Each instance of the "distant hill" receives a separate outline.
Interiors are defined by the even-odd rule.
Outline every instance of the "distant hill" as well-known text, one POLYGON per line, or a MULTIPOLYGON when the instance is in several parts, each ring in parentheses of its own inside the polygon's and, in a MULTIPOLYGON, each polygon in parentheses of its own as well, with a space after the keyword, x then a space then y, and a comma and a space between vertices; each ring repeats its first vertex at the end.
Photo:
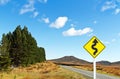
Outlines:
POLYGON ((108 66, 112 65, 110 66, 116 66, 120 65, 120 61, 115 62, 103 61, 98 61, 97 64, 102 65, 110 65, 108 66))
MULTIPOLYGON (((57 64, 66 65, 88 65, 93 63, 91 62, 89 62, 82 59, 76 58, 78 57, 70 56, 65 56, 57 59, 55 59, 49 60, 57 64)), ((107 65, 111 66, 109 65, 113 66, 116 65, 114 66, 118 65, 116 66, 120 65, 120 61, 115 62, 103 61, 98 61, 97 64, 100 65, 107 65)))
POLYGON ((90 62, 77 58, 73 56, 64 56, 64 57, 56 59, 50 60, 53 62, 58 64, 69 65, 77 65, 90 64, 90 62))
POLYGON ((112 65, 119 65, 120 67, 120 61, 116 61, 118 62, 112 62, 112 65))
POLYGON ((97 64, 102 65, 111 65, 112 63, 108 61, 98 61, 97 64))

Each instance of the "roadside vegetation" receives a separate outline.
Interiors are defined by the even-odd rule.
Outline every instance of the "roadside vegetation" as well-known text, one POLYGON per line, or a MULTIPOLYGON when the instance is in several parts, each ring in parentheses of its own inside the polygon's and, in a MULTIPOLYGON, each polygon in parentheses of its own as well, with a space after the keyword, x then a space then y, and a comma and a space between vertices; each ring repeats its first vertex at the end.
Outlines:
POLYGON ((55 64, 54 64, 51 62, 46 61, 46 62, 41 63, 37 63, 33 65, 31 65, 28 67, 19 67, 15 68, 8 72, 0 72, 0 79, 87 79, 85 78, 81 75, 77 73, 69 71, 69 70, 62 68, 59 66, 55 64))
MULTIPOLYGON (((112 75, 120 77, 120 66, 107 66, 101 65, 97 65, 96 69, 97 67, 97 72, 101 73, 106 74, 112 75)), ((93 71, 93 66, 91 65, 83 65, 79 66, 73 66, 73 67, 86 70, 91 71, 93 71)))

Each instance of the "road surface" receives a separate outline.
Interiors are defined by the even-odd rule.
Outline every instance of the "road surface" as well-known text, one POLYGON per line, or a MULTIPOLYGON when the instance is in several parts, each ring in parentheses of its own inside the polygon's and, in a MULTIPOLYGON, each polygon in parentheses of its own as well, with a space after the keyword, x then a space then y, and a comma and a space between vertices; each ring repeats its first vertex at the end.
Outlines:
MULTIPOLYGON (((92 79, 93 77, 93 72, 92 71, 88 71, 80 69, 75 68, 68 66, 64 66, 62 65, 61 67, 71 70, 75 72, 77 72, 84 75, 85 76, 89 77, 89 79, 92 79)), ((116 77, 103 74, 97 73, 96 78, 97 79, 120 79, 120 78, 116 77)))

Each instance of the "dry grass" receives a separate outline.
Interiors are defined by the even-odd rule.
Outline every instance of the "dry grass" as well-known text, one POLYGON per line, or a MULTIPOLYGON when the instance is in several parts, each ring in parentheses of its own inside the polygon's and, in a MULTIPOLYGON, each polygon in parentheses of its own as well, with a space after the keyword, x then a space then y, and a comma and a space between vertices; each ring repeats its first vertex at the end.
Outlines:
POLYGON ((82 65, 78 66, 72 66, 79 69, 81 69, 91 71, 93 71, 93 66, 91 65, 82 65))
POLYGON ((16 68, 11 72, 30 72, 41 73, 45 73, 53 71, 59 68, 59 66, 56 66, 58 65, 51 63, 53 62, 46 62, 42 63, 38 63, 34 65, 28 66, 30 67, 24 67, 26 68, 22 67, 16 68))
POLYGON ((52 63, 53 62, 45 62, 43 63, 38 63, 34 65, 32 65, 28 67, 23 67, 15 68, 10 72, 1 72, 0 75, 0 79, 86 79, 82 77, 83 76, 77 73, 73 72, 72 72, 68 70, 61 68, 57 65, 52 63))
MULTIPOLYGON (((120 76, 120 66, 109 66, 97 65, 96 69, 97 67, 97 72, 107 74, 118 76, 120 76)), ((82 65, 80 66, 73 66, 73 67, 82 69, 86 70, 93 71, 93 65, 82 65)))
POLYGON ((120 67, 118 66, 97 66, 97 68, 98 72, 107 73, 108 74, 115 75, 120 77, 120 67))

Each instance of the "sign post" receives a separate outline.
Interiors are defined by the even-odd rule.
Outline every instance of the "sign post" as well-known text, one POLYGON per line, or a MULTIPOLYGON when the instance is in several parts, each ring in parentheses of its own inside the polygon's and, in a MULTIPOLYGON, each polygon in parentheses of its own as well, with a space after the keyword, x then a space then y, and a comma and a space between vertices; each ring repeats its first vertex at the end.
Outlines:
POLYGON ((93 67, 94 71, 93 73, 94 79, 96 79, 96 61, 94 57, 93 67))
POLYGON ((94 36, 83 46, 86 51, 94 58, 93 65, 93 75, 94 79, 96 79, 96 60, 95 60, 98 55, 104 50, 102 49, 106 49, 105 48, 104 44, 96 37, 94 36))

